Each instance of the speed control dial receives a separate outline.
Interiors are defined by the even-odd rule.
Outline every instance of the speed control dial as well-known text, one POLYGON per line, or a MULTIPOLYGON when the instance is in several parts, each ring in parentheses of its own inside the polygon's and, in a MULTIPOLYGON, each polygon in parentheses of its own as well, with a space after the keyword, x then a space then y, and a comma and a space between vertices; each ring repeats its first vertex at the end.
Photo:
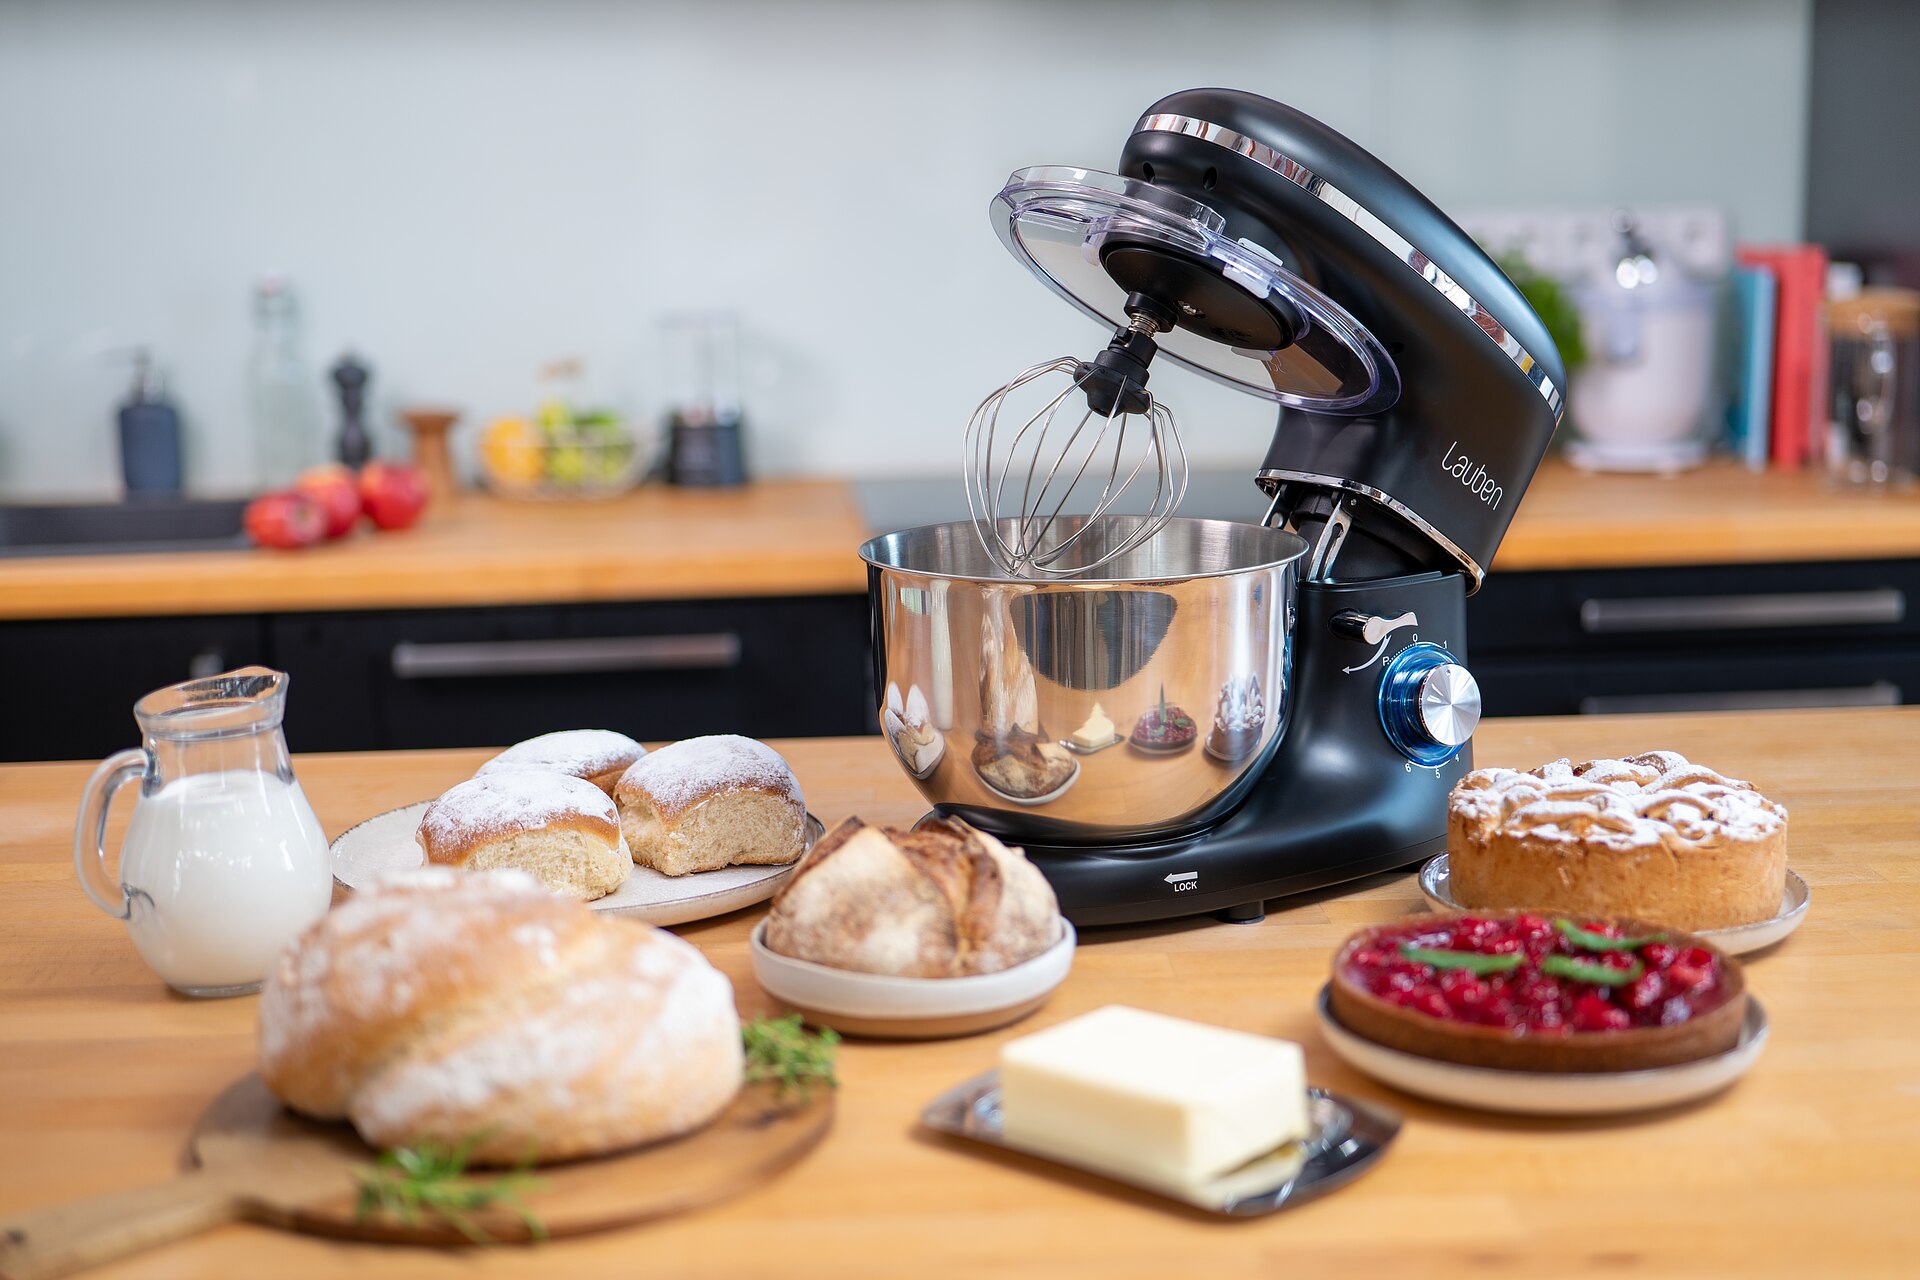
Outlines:
POLYGON ((1482 707, 1481 695, 1473 675, 1440 645, 1423 642, 1407 646, 1390 660, 1382 676, 1379 692, 1380 720, 1387 737, 1402 754, 1420 766, 1438 766, 1454 758, 1478 726, 1482 707))

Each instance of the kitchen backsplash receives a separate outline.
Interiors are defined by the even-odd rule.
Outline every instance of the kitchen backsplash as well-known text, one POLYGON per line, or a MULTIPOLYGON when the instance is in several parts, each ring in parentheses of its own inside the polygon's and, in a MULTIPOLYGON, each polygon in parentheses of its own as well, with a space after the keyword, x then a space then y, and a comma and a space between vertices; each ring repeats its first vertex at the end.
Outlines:
MULTIPOLYGON (((684 308, 730 308, 743 318, 751 460, 756 470, 884 475, 957 469, 961 430, 976 399, 1023 364, 1096 346, 1103 335, 1025 276, 992 235, 985 205, 1011 168, 1049 162, 1109 166, 1136 115, 1159 94, 1196 83, 1241 85, 1301 106, 1362 141, 1449 210, 1717 202, 1742 240, 1791 240, 1800 235, 1809 0, 1645 0, 1523 6, 1500 0, 1324 3, 946 0, 923 4, 650 3, 296 5, 13 2, 0 9, 0 494, 110 494, 118 486, 112 415, 128 378, 115 349, 150 343, 186 423, 191 487, 244 491, 255 473, 246 410, 252 281, 268 269, 286 272, 300 298, 317 407, 324 368, 349 345, 372 364, 377 444, 396 449, 391 408, 404 401, 452 401, 476 420, 530 408, 540 363, 579 355, 594 393, 639 414, 659 408, 658 319, 684 308)), ((1170 370, 1158 389, 1177 406, 1197 465, 1233 470, 1256 462, 1272 421, 1263 405, 1170 370)))

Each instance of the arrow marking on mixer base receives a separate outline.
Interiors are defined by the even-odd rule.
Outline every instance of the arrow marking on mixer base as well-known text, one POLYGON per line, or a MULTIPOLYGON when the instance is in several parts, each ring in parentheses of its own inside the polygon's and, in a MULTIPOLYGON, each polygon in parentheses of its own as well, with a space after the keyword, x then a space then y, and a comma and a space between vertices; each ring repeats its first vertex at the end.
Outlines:
POLYGON ((1177 883, 1196 880, 1198 872, 1189 872, 1181 873, 1171 873, 1165 877, 1165 882, 1172 884, 1177 883))

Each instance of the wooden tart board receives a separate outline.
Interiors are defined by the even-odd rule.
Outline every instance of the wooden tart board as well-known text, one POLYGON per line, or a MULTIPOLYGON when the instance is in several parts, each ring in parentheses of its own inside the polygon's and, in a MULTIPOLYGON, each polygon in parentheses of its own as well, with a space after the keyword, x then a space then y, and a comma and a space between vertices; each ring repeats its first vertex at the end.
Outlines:
MULTIPOLYGON (((346 1124, 324 1124, 295 1116, 252 1073, 223 1091, 202 1116, 188 1148, 196 1166, 167 1182, 0 1219, 0 1272, 15 1280, 43 1280, 240 1218, 315 1234, 380 1242, 437 1245, 471 1243, 451 1224, 431 1216, 411 1225, 386 1217, 358 1219, 356 1170, 370 1164, 376 1156, 346 1124)), ((519 1196, 552 1239, 601 1231, 683 1213, 740 1195, 779 1175, 817 1145, 833 1123, 833 1091, 815 1088, 807 1099, 781 1100, 770 1085, 749 1085, 715 1121, 693 1134, 623 1153, 536 1168, 528 1174, 538 1182, 519 1196)), ((495 1242, 525 1242, 534 1238, 527 1224, 508 1210, 490 1210, 472 1219, 495 1242)), ((493 1177, 498 1171, 478 1170, 475 1177, 493 1177)))

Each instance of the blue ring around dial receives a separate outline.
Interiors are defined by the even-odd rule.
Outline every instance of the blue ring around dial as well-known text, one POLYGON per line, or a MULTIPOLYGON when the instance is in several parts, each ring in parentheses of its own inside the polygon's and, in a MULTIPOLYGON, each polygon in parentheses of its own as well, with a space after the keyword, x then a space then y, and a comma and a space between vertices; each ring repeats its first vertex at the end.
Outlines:
POLYGON ((1382 675, 1378 700, 1382 729, 1394 747, 1415 764, 1426 766, 1443 765, 1457 756, 1465 744, 1449 745, 1435 741, 1424 728, 1419 706, 1423 678, 1434 669, 1457 661, 1444 647, 1430 642, 1418 642, 1405 647, 1389 661, 1382 675))

